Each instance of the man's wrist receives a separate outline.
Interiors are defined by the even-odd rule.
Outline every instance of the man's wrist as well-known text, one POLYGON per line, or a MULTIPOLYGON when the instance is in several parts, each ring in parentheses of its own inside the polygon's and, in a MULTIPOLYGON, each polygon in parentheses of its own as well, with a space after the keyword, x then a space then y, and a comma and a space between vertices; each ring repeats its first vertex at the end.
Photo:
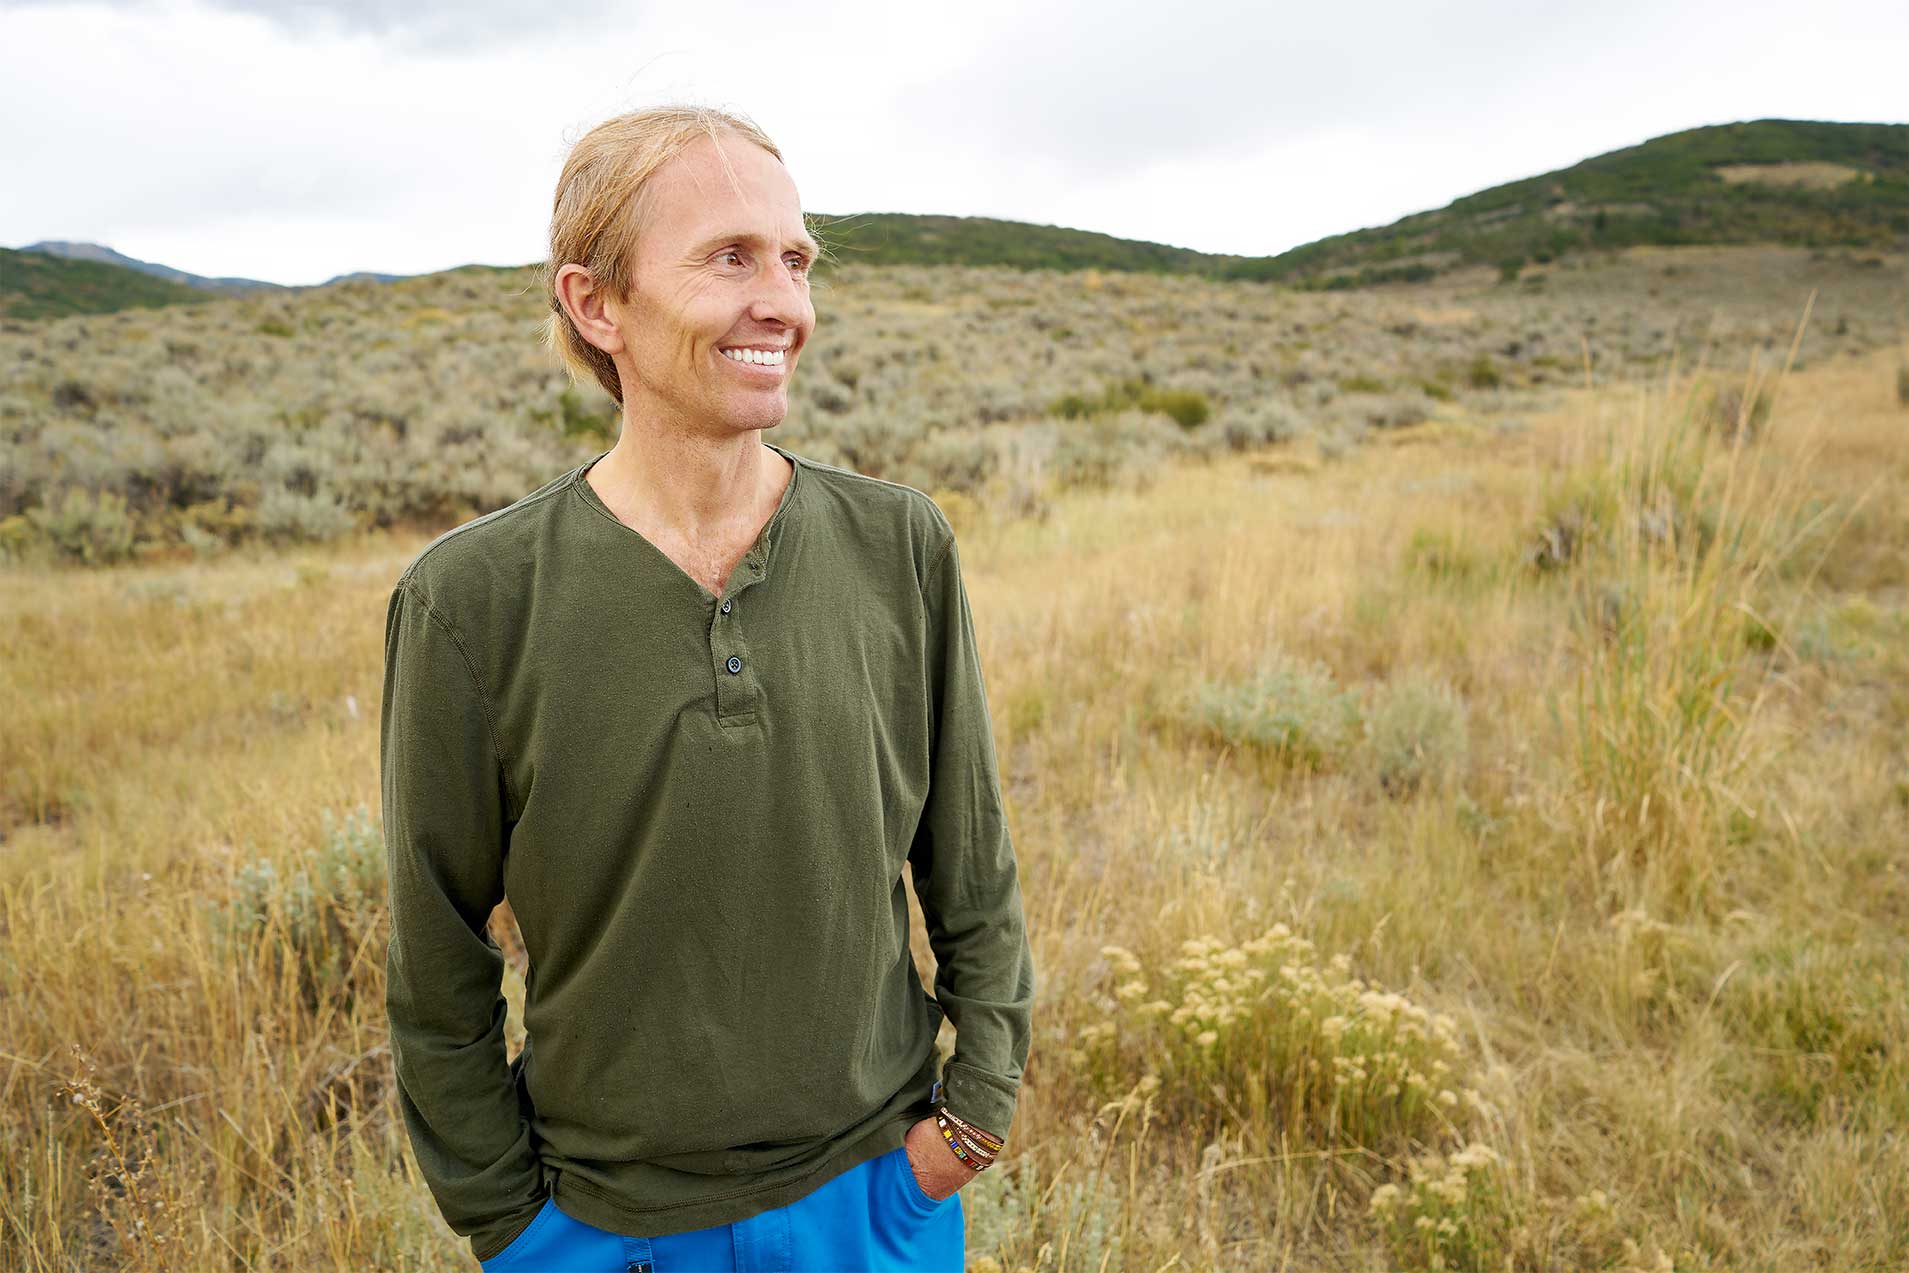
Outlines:
POLYGON ((934 1115, 939 1133, 951 1152, 972 1171, 978 1172, 992 1165, 1003 1147, 1001 1142, 990 1134, 953 1114, 944 1104, 936 1107, 934 1115))
POLYGON ((940 1076, 941 1086, 939 1095, 931 1099, 931 1105, 944 1106, 989 1139, 999 1142, 1010 1132, 1015 1110, 1015 1088, 994 1072, 966 1063, 958 1055, 948 1060, 940 1076))

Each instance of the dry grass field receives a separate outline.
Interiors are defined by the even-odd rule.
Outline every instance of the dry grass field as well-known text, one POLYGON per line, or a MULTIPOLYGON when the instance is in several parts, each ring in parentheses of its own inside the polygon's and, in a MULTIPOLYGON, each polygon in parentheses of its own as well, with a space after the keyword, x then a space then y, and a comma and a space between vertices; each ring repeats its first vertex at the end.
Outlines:
MULTIPOLYGON (((1720 420, 1687 369, 1555 392, 1547 408, 1492 422, 1454 402, 1346 448, 1319 434, 1162 462, 1142 483, 1055 492, 1044 517, 1005 518, 954 494, 1040 978, 1035 1040, 1008 1159, 966 1189, 971 1270, 1267 1269, 1900 1269, 1909 1263, 1909 408, 1898 400, 1896 351, 1880 347, 1781 373, 1782 354, 1734 374, 1768 413, 1720 420)), ((0 1270, 470 1268, 408 1162, 384 1044, 377 729, 383 605, 423 531, 82 571, 27 563, 0 573, 0 761, 9 816, 0 845, 0 1270)))

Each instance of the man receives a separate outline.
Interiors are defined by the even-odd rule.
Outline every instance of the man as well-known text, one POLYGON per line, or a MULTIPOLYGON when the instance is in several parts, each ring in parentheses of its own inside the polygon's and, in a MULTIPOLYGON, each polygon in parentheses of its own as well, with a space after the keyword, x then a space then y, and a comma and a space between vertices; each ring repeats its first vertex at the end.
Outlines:
POLYGON ((445 1217, 487 1269, 963 1268, 961 1187, 990 1162, 1008 1133, 1028 1049, 1034 978, 970 612, 951 526, 923 493, 808 459, 762 439, 788 412, 788 385, 816 322, 807 279, 817 254, 779 152, 751 121, 721 111, 668 107, 616 117, 578 140, 560 176, 551 226, 549 336, 573 373, 594 375, 623 408, 617 444, 520 500, 438 536, 404 570, 388 606, 381 756, 392 917, 387 999, 401 1108, 421 1171, 445 1217), (506 1065, 500 954, 485 923, 507 893, 528 953, 522 1055, 506 1065), (903 871, 911 872, 938 965, 930 997, 910 957, 903 871), (944 1014, 957 1027, 955 1052, 941 1068, 934 1040, 944 1014))

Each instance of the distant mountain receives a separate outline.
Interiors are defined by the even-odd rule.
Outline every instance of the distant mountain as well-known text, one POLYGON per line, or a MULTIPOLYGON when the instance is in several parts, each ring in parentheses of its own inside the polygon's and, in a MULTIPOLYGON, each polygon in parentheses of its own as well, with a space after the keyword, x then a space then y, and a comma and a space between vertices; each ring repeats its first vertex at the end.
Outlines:
POLYGON ((1458 266, 1494 265, 1508 278, 1528 263, 1543 263, 1568 254, 1641 244, 1775 244, 1901 250, 1909 245, 1909 124, 1868 124, 1765 119, 1684 130, 1594 157, 1573 166, 1464 196, 1439 210, 1416 213, 1388 225, 1324 238, 1277 255, 1236 264, 1221 271, 1224 277, 1274 280, 1310 287, 1344 287, 1424 279, 1458 266))
POLYGON ((0 248, 0 318, 28 320, 205 302, 214 299, 213 293, 104 261, 0 248))
MULTIPOLYGON (((0 317, 30 319, 204 301, 219 296, 310 290, 307 286, 287 285, 240 277, 212 278, 127 256, 111 248, 90 242, 42 241, 20 249, 0 249, 0 317)), ((317 286, 350 281, 388 282, 411 276, 368 272, 355 272, 336 276, 317 286)))
MULTIPOLYGON (((1909 250, 1909 125, 1763 119, 1680 131, 1581 161, 1573 166, 1481 191, 1383 226, 1323 238, 1276 255, 1257 257, 1210 253, 1078 229, 989 218, 888 213, 810 214, 811 225, 841 263, 996 266, 1038 269, 1184 273, 1326 290, 1422 280, 1462 267, 1492 266, 1509 279, 1526 266, 1573 254, 1644 244, 1770 244, 1909 250)), ((303 290, 246 278, 209 278, 129 257, 98 244, 45 241, 0 258, 0 315, 25 318, 159 304, 268 290, 303 290), (51 267, 16 264, 30 259, 120 272, 59 274, 51 267)), ((408 276, 359 272, 326 281, 390 281, 408 276)))
POLYGON ((237 277, 209 278, 161 264, 136 259, 100 244, 68 241, 41 241, 24 246, 21 251, 40 252, 69 259, 98 262, 130 269, 172 282, 220 294, 234 295, 260 291, 284 290, 284 285, 253 279, 237 277))
MULTIPOLYGON (((336 283, 361 281, 382 282, 390 282, 414 276, 360 271, 335 276, 316 286, 328 286, 336 283)), ((469 268, 467 265, 453 268, 469 268)))

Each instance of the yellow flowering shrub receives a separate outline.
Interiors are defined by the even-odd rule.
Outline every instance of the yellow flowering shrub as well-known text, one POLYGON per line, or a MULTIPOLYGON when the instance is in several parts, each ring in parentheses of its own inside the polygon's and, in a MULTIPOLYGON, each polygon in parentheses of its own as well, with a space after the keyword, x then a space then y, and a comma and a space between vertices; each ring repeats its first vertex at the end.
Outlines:
POLYGON ((1408 1168, 1408 1183, 1382 1183, 1370 1196, 1368 1208, 1402 1264, 1435 1270, 1476 1271, 1494 1268, 1511 1220, 1499 1154, 1486 1145, 1474 1142, 1448 1155, 1434 1151, 1413 1157, 1408 1168))
POLYGON ((1113 984, 1102 1002, 1111 1009, 1104 1018, 1079 1029, 1070 1060, 1104 1098, 1150 1092, 1165 1118, 1194 1118, 1228 1109, 1265 1118, 1296 1144, 1365 1146, 1381 1152, 1397 1152, 1429 1143, 1453 1141, 1486 1102, 1463 1078, 1468 1067, 1452 1019, 1352 975, 1345 955, 1322 960, 1311 942, 1281 922, 1235 947, 1210 936, 1182 942, 1180 957, 1152 970, 1124 946, 1102 947, 1113 984))

